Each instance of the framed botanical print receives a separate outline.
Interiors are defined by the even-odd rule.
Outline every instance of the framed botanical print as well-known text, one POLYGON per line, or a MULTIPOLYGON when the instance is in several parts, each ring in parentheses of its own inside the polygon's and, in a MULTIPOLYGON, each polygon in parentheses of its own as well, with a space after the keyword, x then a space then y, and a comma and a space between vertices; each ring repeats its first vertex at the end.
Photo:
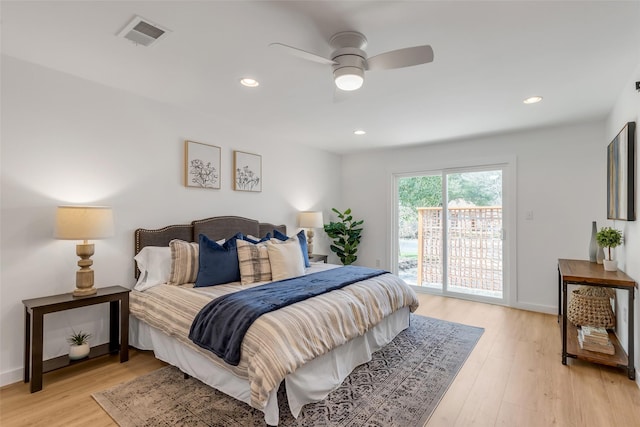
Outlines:
POLYGON ((185 186, 192 187, 215 189, 220 189, 220 177, 221 149, 220 147, 192 141, 185 141, 185 186))
POLYGON ((234 190, 240 191, 261 192, 262 190, 262 176, 261 157, 260 155, 248 153, 240 151, 234 151, 234 172, 233 176, 234 186, 234 190))

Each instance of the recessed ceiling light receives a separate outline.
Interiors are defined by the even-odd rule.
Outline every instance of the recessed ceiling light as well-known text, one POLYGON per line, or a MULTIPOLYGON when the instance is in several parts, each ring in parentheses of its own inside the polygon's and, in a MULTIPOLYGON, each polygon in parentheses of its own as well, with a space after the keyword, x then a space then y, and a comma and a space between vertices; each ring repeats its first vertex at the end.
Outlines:
POLYGON ((359 129, 352 132, 356 135, 365 135, 366 133, 366 131, 359 129))
POLYGON ((533 97, 526 98, 523 102, 526 104, 532 104, 540 102, 543 98, 540 96, 531 96, 533 97))
POLYGON ((240 82, 243 86, 250 87, 257 87, 259 86, 259 82, 256 80, 252 78, 242 78, 240 81, 240 82))

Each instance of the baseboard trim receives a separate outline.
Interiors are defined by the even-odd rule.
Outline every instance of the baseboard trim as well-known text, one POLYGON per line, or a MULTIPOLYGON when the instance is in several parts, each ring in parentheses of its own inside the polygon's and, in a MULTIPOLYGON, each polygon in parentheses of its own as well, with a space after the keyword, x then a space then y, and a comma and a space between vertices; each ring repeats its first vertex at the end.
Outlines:
POLYGON ((512 307, 515 308, 530 311, 558 315, 558 306, 551 306, 535 304, 516 302, 512 307))
POLYGON ((20 368, 0 373, 0 387, 18 382, 23 380, 23 369, 20 368))

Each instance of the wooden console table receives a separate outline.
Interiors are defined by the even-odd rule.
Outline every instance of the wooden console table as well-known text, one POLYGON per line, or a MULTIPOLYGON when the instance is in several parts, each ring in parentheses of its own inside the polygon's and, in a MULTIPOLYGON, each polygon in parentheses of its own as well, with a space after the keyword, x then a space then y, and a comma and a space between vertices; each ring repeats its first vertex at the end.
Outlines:
POLYGON ((613 272, 605 271, 602 265, 582 260, 576 260, 558 259, 558 270, 559 284, 558 288, 559 300, 559 310, 558 314, 562 330, 562 364, 566 366, 568 357, 576 358, 610 366, 625 368, 629 379, 635 380, 634 355, 634 293, 636 282, 620 270, 613 272), (628 348, 629 354, 627 355, 613 332, 609 330, 609 336, 615 348, 615 355, 610 355, 580 349, 577 338, 577 328, 567 320, 567 292, 568 284, 572 284, 593 286, 622 289, 628 291, 628 348))
POLYGON ((23 300, 25 308, 25 324, 24 383, 31 381, 30 389, 31 393, 42 390, 42 377, 44 373, 89 359, 107 354, 120 354, 120 363, 127 362, 128 356, 129 289, 119 286, 112 286, 104 288, 98 288, 97 293, 93 295, 76 297, 69 293, 39 298, 23 300), (76 361, 70 361, 68 355, 66 355, 43 361, 43 345, 44 315, 50 313, 108 302, 110 306, 110 324, 109 343, 92 347, 88 358, 76 361))

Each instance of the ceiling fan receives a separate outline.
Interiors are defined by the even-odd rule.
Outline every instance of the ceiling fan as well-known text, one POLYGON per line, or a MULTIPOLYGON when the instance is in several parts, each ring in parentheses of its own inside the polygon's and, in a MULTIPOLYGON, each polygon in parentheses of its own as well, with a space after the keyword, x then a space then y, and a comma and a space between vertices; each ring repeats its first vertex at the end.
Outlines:
POLYGON ((367 39, 363 34, 353 31, 347 31, 334 34, 329 41, 334 50, 329 59, 324 57, 298 48, 279 43, 270 43, 270 47, 277 48, 300 58, 327 65, 332 65, 335 84, 340 90, 351 91, 359 89, 364 84, 364 70, 381 70, 408 67, 432 62, 434 58, 433 50, 430 45, 424 45, 399 49, 379 54, 369 58, 364 50, 367 44, 367 39))

